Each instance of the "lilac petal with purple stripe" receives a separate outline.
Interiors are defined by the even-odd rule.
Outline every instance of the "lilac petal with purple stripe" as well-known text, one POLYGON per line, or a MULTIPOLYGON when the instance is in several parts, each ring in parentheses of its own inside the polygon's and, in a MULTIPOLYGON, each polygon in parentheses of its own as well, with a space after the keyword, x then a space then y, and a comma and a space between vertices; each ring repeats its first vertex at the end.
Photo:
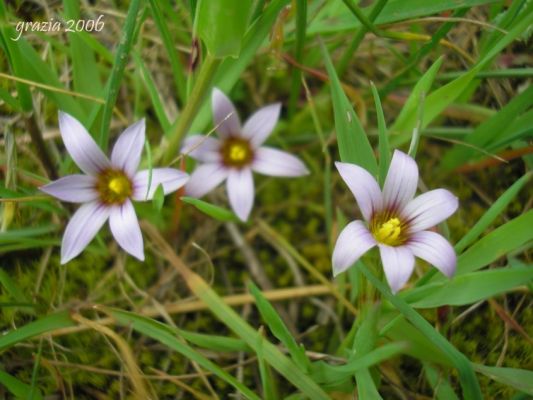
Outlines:
POLYGON ((413 271, 415 262, 413 252, 406 246, 393 247, 381 244, 379 246, 380 254, 386 278, 393 293, 395 293, 402 288, 409 279, 413 271))
POLYGON ((149 183, 149 170, 143 170, 136 173, 132 183, 134 188, 132 198, 137 201, 146 201, 152 199, 157 188, 161 183, 165 195, 175 191, 186 184, 189 178, 188 174, 173 168, 154 168, 152 171, 151 181, 149 183))
POLYGON ((59 112, 59 126, 62 138, 68 152, 74 161, 82 171, 89 175, 95 175, 102 171, 111 167, 110 162, 87 131, 80 122, 68 114, 63 112, 59 112))
POLYGON ((110 212, 109 208, 96 202, 85 203, 74 213, 65 230, 62 242, 61 251, 61 265, 66 263, 81 253, 81 252, 89 243, 100 229, 108 217, 110 212))
POLYGON ((194 135, 186 138, 183 145, 181 152, 182 153, 202 162, 207 162, 207 163, 220 161, 221 157, 219 152, 220 148, 220 141, 214 138, 202 135, 194 135))
POLYGON ((340 273, 343 272, 356 262, 360 257, 377 244, 373 237, 362 221, 353 221, 346 226, 341 232, 336 242, 332 257, 333 271, 333 275, 336 276, 340 273))
POLYGON ((227 168, 219 164, 204 164, 196 168, 192 174, 189 181, 185 187, 185 191, 188 196, 196 197, 198 198, 203 196, 212 190, 227 178, 229 171, 227 168))
POLYGON ((447 190, 443 189, 436 189, 420 195, 410 202, 407 205, 402 212, 404 219, 409 222, 409 227, 412 233, 424 230, 434 226, 441 222, 453 214, 458 209, 458 201, 457 197, 447 190))
POLYGON ((381 192, 379 186, 374 178, 364 169, 356 165, 347 163, 337 162, 335 164, 341 176, 355 197, 365 221, 370 221, 374 212, 381 211, 383 202, 381 192))
POLYGON ((265 142, 272 132, 279 118, 281 107, 281 103, 276 103, 261 108, 254 113, 245 123, 242 129, 242 135, 250 140, 253 147, 257 147, 265 142))
POLYGON ((230 170, 227 181, 227 191, 230 203, 232 208, 235 213, 242 221, 246 221, 248 218, 252 208, 254 200, 254 184, 251 170, 247 168, 239 170, 230 170))
POLYGON ((128 176, 133 177, 139 165, 145 140, 145 118, 128 127, 118 138, 113 148, 111 156, 111 163, 114 168, 125 171, 128 176))
POLYGON ((455 251, 448 241, 443 237, 435 232, 427 231, 413 233, 407 245, 412 251, 414 255, 426 261, 435 267, 448 277, 450 277, 454 275, 456 268, 457 259, 455 251))
POLYGON ((110 210, 109 223, 111 231, 115 239, 121 247, 123 249, 127 252, 141 261, 144 261, 144 257, 143 240, 137 217, 133 206, 130 200, 128 199, 121 205, 113 206, 110 210))
POLYGON ((221 137, 236 136, 240 136, 241 129, 241 125, 239 117, 232 103, 226 95, 222 91, 217 88, 214 88, 212 94, 212 103, 213 117, 216 129, 221 137))
POLYGON ((95 188, 96 183, 96 179, 92 176, 77 174, 69 175, 59 179, 39 188, 42 191, 63 201, 69 202, 80 203, 90 202, 95 200, 98 198, 98 194, 95 188))
POLYGON ((307 175, 309 172, 303 163, 300 159, 286 152, 267 147, 261 147, 256 150, 252 164, 252 169, 256 172, 271 176, 290 177, 295 177, 307 175))
POLYGON ((396 150, 393 155, 384 185, 383 194, 384 208, 391 209, 400 211, 414 196, 416 192, 418 181, 418 168, 413 158, 400 151, 396 150))

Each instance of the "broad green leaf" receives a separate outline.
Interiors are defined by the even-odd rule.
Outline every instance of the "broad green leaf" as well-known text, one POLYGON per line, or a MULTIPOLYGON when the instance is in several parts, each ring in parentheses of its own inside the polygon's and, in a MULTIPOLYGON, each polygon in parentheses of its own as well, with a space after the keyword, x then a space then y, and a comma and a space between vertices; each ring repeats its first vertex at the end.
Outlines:
POLYGON ((184 196, 180 199, 185 203, 192 205, 200 211, 209 216, 223 222, 228 221, 233 221, 237 222, 239 221, 233 212, 223 208, 204 201, 196 198, 184 196))
POLYGON ((171 327, 157 321, 129 312, 113 309, 107 309, 110 315, 117 320, 119 324, 130 327, 140 333, 160 342, 166 346, 178 352, 190 360, 194 361, 207 370, 211 372, 232 386, 249 399, 255 400, 259 400, 258 396, 227 372, 206 358, 183 341, 178 339, 179 332, 171 327))
POLYGON ((298 345, 295 339, 291 334, 287 327, 274 308, 262 294, 260 290, 252 281, 248 283, 249 290, 256 300, 256 305, 262 317, 275 337, 281 341, 285 345, 294 361, 302 371, 307 371, 310 367, 310 362, 305 353, 304 349, 298 345))
POLYGON ((322 51, 330 81, 336 133, 340 155, 342 161, 357 164, 369 171, 372 175, 376 176, 378 171, 377 163, 372 148, 357 116, 351 104, 343 90, 328 52, 324 44, 322 44, 322 51))
POLYGON ((22 382, 16 378, 12 376, 1 370, 0 371, 0 384, 2 385, 12 394, 18 399, 28 399, 31 392, 31 400, 42 400, 43 398, 42 394, 38 390, 34 389, 32 390, 31 386, 22 382))
POLYGON ((230 56, 235 57, 239 56, 242 41, 245 33, 252 8, 252 0, 219 0, 215 1, 205 0, 199 0, 196 12, 196 33, 202 39, 206 46, 209 53, 216 58, 222 58, 230 56))
POLYGON ((483 374, 496 381, 508 385, 529 395, 533 395, 533 371, 522 369, 498 367, 492 367, 479 364, 473 364, 474 369, 478 372, 483 374))
POLYGON ((61 311, 63 312, 54 313, 31 322, 17 329, 9 331, 7 333, 0 337, 0 351, 10 347, 18 343, 35 337, 45 333, 54 331, 54 330, 76 326, 75 322, 72 321, 67 311, 61 311))
POLYGON ((442 282, 425 285, 405 293, 404 299, 410 303, 412 307, 421 308, 433 308, 445 305, 452 305, 457 306, 471 304, 511 290, 516 287, 533 282, 533 268, 529 267, 527 268, 500 268, 458 275, 448 282, 442 283, 442 282))

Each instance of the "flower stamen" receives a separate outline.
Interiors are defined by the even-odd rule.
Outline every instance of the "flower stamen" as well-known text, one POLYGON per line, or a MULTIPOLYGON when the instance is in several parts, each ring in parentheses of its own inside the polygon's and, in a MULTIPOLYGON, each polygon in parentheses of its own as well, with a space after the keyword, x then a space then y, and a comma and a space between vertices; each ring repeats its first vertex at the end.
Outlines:
POLYGON ((248 141, 244 139, 238 138, 229 138, 221 145, 221 153, 223 162, 227 167, 241 168, 247 165, 252 161, 253 157, 253 151, 248 141))
POLYGON ((402 231, 401 222, 398 218, 395 217, 388 219, 384 222, 375 224, 372 230, 373 235, 376 240, 384 244, 391 246, 397 246, 403 243, 401 236, 402 231))
POLYGON ((96 190, 98 191, 100 199, 104 204, 121 204, 132 195, 132 184, 130 178, 121 171, 119 170, 104 170, 98 177, 96 186, 96 190))

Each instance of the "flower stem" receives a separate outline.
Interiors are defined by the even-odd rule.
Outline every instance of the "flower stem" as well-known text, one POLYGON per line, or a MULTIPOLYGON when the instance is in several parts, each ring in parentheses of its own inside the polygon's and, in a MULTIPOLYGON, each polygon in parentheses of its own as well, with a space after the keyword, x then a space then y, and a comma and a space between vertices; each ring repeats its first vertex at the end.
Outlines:
POLYGON ((478 382, 471 364, 464 354, 459 351, 428 322, 402 299, 392 294, 385 284, 378 279, 367 267, 360 263, 359 266, 360 270, 381 294, 388 301, 423 334, 436 346, 447 355, 458 371, 464 399, 479 400, 483 399, 478 382))
POLYGON ((163 157, 163 164, 169 164, 176 157, 179 146, 183 138, 192 124, 193 120, 199 109, 210 86, 215 73, 221 60, 214 58, 208 54, 203 62, 196 82, 189 98, 179 118, 174 130, 171 134, 169 142, 163 157))

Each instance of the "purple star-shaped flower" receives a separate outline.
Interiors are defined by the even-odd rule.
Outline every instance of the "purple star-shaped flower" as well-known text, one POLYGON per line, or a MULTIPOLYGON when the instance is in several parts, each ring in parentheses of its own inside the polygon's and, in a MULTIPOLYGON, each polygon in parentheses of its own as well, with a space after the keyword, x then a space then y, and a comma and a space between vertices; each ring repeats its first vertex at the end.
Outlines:
POLYGON ((266 175, 282 177, 295 177, 308 174, 307 168, 298 158, 286 152, 262 145, 271 133, 278 120, 281 107, 279 103, 266 106, 256 111, 241 128, 240 120, 231 101, 219 90, 215 88, 212 95, 212 105, 214 120, 220 140, 202 135, 195 135, 188 137, 185 141, 182 151, 204 164, 197 167, 186 186, 186 194, 195 197, 202 197, 219 185, 222 181, 227 180, 227 192, 232 209, 241 220, 246 221, 252 209, 254 198, 254 184, 252 171, 266 175))
POLYGON ((356 262, 362 255, 375 246, 378 246, 386 278, 393 292, 397 292, 408 280, 414 268, 415 256, 424 259, 449 277, 454 274, 456 266, 456 255, 453 248, 444 237, 427 229, 433 227, 453 214, 458 206, 458 200, 453 194, 444 189, 432 190, 414 198, 418 181, 418 167, 412 158, 397 149, 394 153, 382 192, 376 180, 364 169, 356 165, 338 162, 336 166, 342 178, 354 195, 366 223, 358 220, 351 222, 343 229, 338 238, 334 249, 332 262, 334 275, 343 272, 356 262))
POLYGON ((110 161, 104 154, 81 123, 67 113, 59 112, 59 127, 63 141, 68 152, 79 167, 85 174, 68 175, 40 188, 44 192, 66 202, 85 203, 74 213, 66 228, 61 245, 61 263, 64 264, 80 254, 108 219, 111 231, 117 242, 124 250, 140 260, 144 260, 143 239, 135 211, 131 200, 144 201, 151 199, 160 183, 165 194, 175 191, 187 182, 189 176, 181 171, 170 168, 159 168, 151 170, 151 182, 149 182, 149 170, 137 171, 140 161, 145 138, 145 123, 143 119, 128 127, 118 138, 113 148, 110 161))

